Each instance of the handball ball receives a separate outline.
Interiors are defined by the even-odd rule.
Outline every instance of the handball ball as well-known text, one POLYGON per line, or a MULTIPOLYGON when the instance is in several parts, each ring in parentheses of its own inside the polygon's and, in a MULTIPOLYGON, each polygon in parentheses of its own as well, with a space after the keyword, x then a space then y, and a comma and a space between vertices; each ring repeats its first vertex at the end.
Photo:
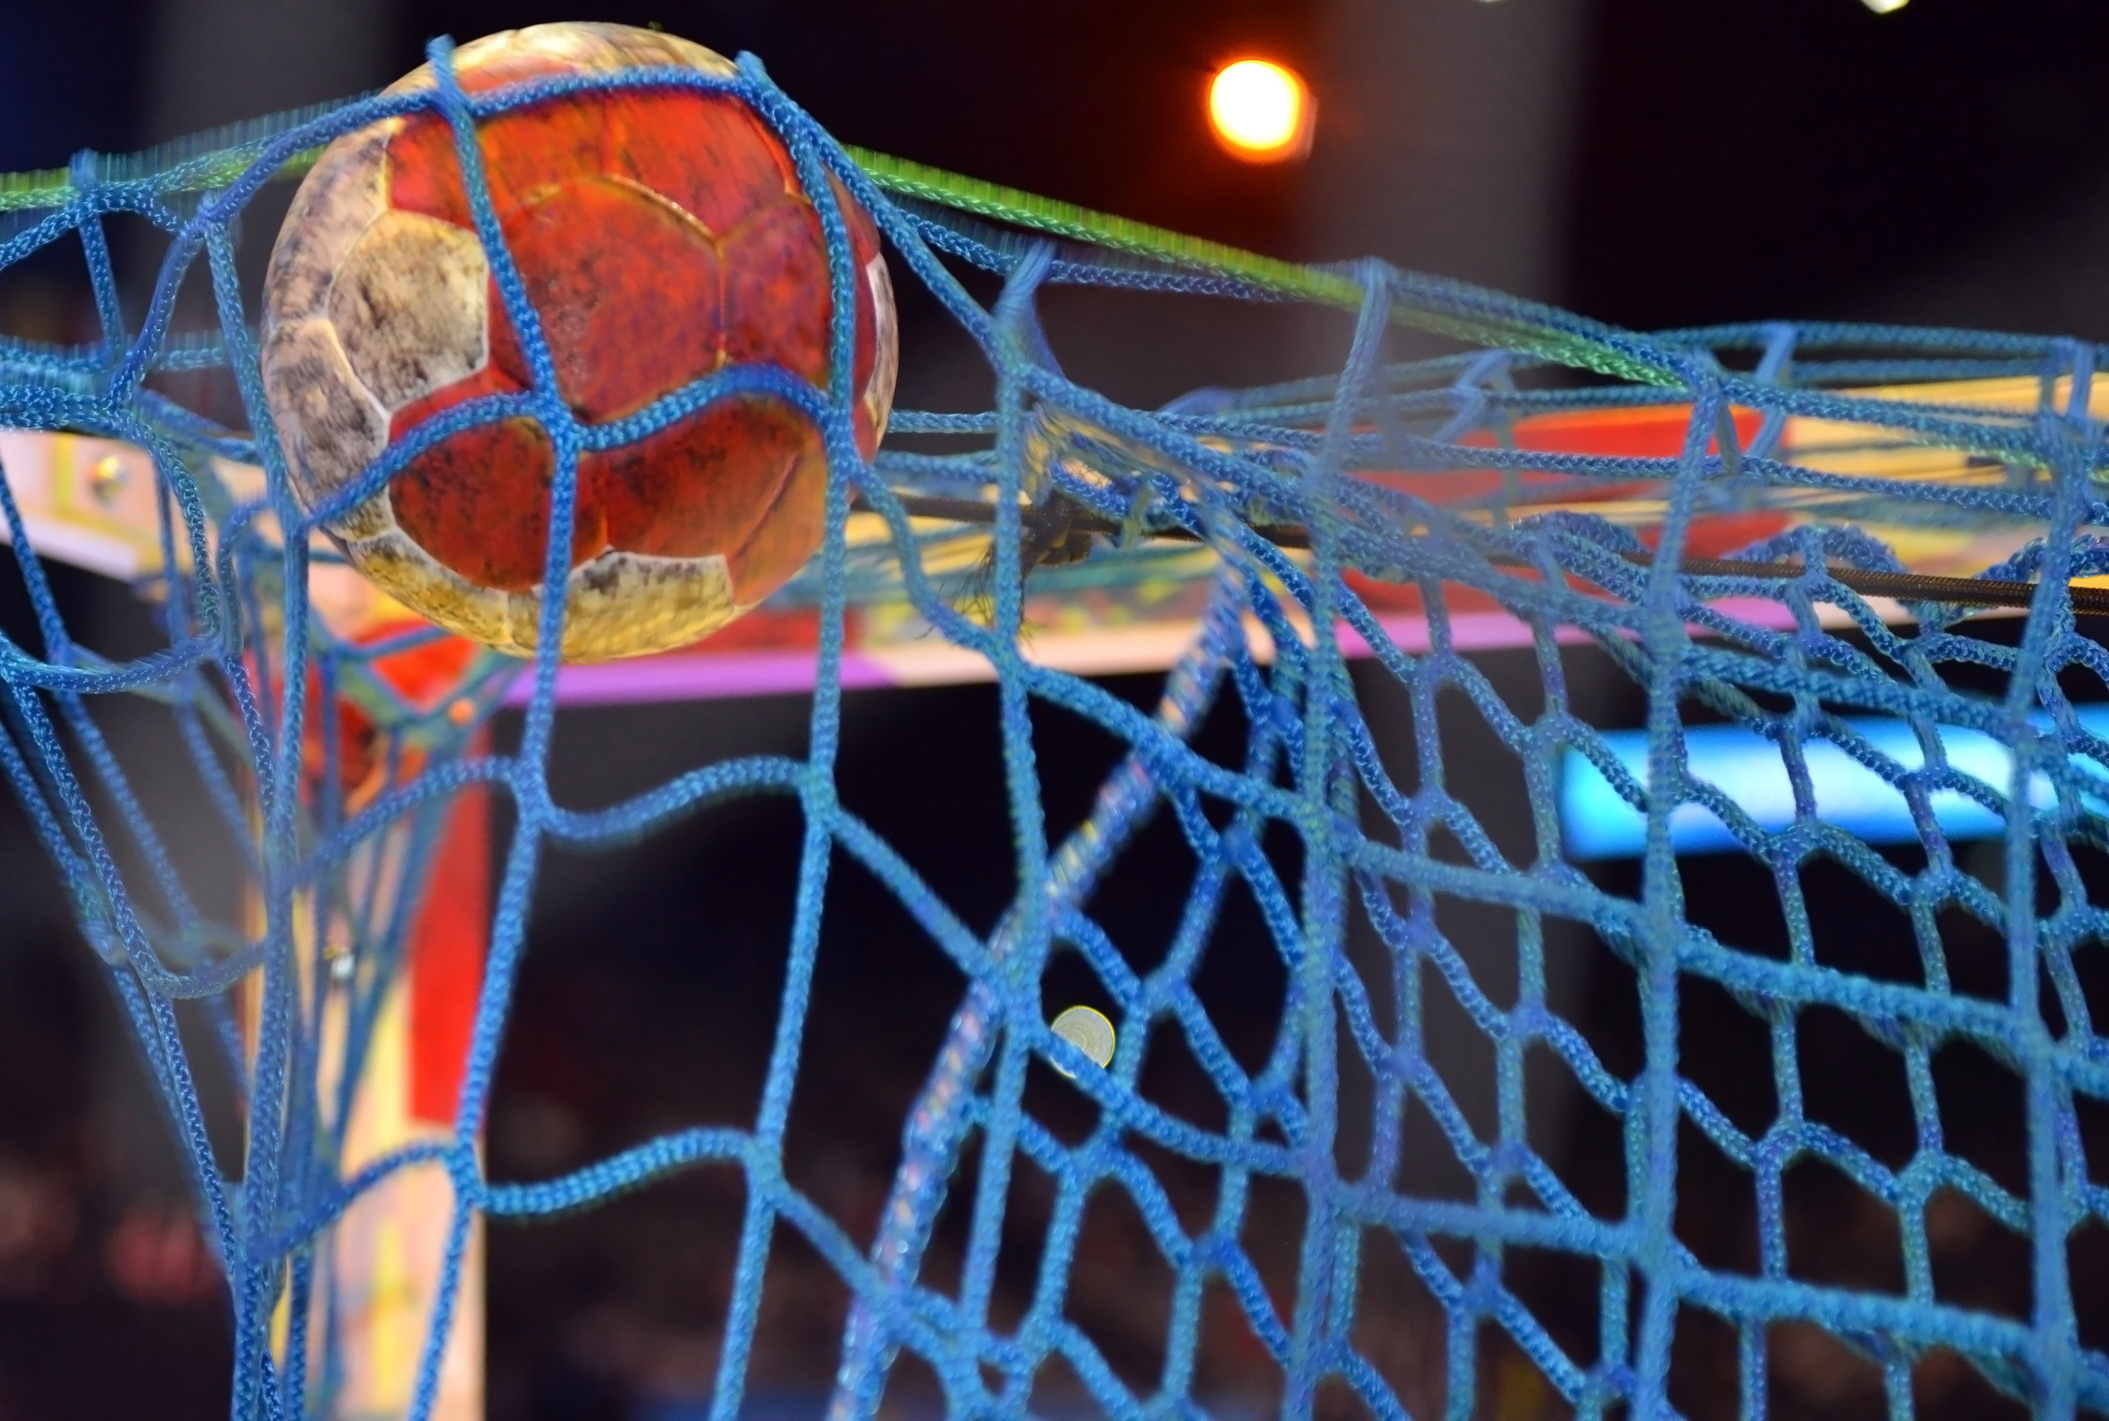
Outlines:
MULTIPOLYGON (((560 398, 588 426, 618 421, 728 364, 770 362, 827 389, 832 318, 828 255, 819 214, 781 142, 741 98, 686 89, 638 87, 563 94, 486 118, 478 134, 492 205, 552 356, 560 398)), ((528 390, 533 380, 474 229, 449 125, 423 110, 337 138, 299 189, 273 252, 266 281, 262 365, 266 393, 297 497, 314 509, 425 420, 476 397, 528 390)), ((708 634, 765 598, 812 556, 823 534, 827 457, 815 423, 779 398, 742 395, 580 461, 561 653, 568 661, 602 660, 676 647, 708 634)), ((555 467, 554 442, 534 418, 516 417, 452 433, 325 529, 369 580, 433 622, 499 649, 528 656, 536 646, 555 467)), ((460 48, 455 69, 470 93, 551 77, 656 67, 732 76, 733 65, 705 48, 662 33, 604 24, 559 24, 499 33, 460 48)), ((856 443, 868 459, 885 427, 897 368, 894 301, 872 220, 836 186, 854 255, 856 443)), ((429 64, 398 81, 390 93, 433 87, 429 64)))

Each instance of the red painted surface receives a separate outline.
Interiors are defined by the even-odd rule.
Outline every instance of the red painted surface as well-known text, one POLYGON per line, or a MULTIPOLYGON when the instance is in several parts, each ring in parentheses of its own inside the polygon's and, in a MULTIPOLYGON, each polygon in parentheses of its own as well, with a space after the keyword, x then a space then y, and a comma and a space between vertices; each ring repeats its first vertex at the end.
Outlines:
MULTIPOLYGON (((1510 432, 1512 447, 1523 451, 1632 458, 1674 458, 1682 454, 1691 416, 1690 405, 1668 405, 1614 410, 1562 412, 1530 417, 1516 422, 1510 432)), ((1437 504, 1482 498, 1503 488, 1502 471, 1462 469, 1425 472, 1374 472, 1362 476, 1437 504)), ((1654 486, 1652 481, 1595 481, 1569 495, 1569 501, 1607 501, 1637 496, 1654 486)), ((1756 410, 1735 409, 1734 419, 1738 442, 1745 446, 1754 438, 1763 418, 1756 410)), ((1523 487, 1540 486, 1571 478, 1563 474, 1524 470, 1514 476, 1523 487)), ((1468 447, 1497 447, 1492 433, 1473 431, 1456 442, 1468 447)), ((1717 441, 1709 440, 1708 453, 1718 452, 1717 441)))
MULTIPOLYGON (((354 813, 379 792, 387 769, 387 746, 365 711, 340 695, 332 714, 323 704, 319 669, 311 657, 307 671, 307 695, 303 722, 302 764, 307 794, 315 794, 327 762, 327 735, 334 733, 339 786, 346 808, 354 813)), ((370 663, 373 671, 416 710, 431 713, 457 687, 477 648, 465 638, 447 636, 429 640, 417 646, 377 658, 370 663)), ((354 639, 367 645, 430 628, 422 619, 398 618, 363 629, 354 639)), ((398 772, 404 781, 414 777, 423 762, 422 752, 411 750, 404 755, 398 772)))
MULTIPOLYGON (((1693 412, 1689 404, 1666 405, 1610 410, 1563 412, 1533 416, 1517 422, 1513 431, 1515 446, 1522 449, 1626 457, 1675 457, 1682 453, 1693 412)), ((1747 445, 1755 436, 1763 418, 1758 411, 1738 408, 1732 411, 1739 444, 1747 445)), ((1482 435, 1465 442, 1493 444, 1490 437, 1482 435)), ((1709 439, 1708 452, 1718 452, 1717 442, 1709 439)))
MULTIPOLYGON (((730 363, 772 362, 823 387, 828 377, 831 299, 824 234, 781 143, 737 97, 680 91, 582 93, 511 111, 487 122, 480 133, 493 206, 550 348, 562 397, 589 424, 617 420, 730 363)), ((738 602, 756 602, 792 575, 819 546, 826 458, 812 422, 777 400, 750 398, 721 405, 631 446, 581 460, 573 566, 609 548, 665 557, 727 556, 738 602)), ((390 486, 399 525, 437 559, 477 584, 518 592, 541 582, 554 454, 548 439, 525 420, 461 434, 413 462, 390 486)), ((470 228, 449 129, 437 115, 414 114, 389 144, 390 204, 470 228)), ((525 389, 530 380, 493 280, 487 293, 492 359, 484 369, 395 413, 391 433, 397 438, 431 414, 483 394, 525 389)), ((854 388, 863 390, 876 361, 878 320, 862 269, 879 251, 875 226, 839 189, 858 269, 854 388)), ((471 90, 516 81, 555 62, 514 56, 461 76, 471 90)), ((877 445, 869 411, 858 401, 857 435, 867 457, 877 445)))
MULTIPOLYGON (((1518 421, 1511 430, 1512 447, 1525 451, 1632 458, 1674 458, 1682 454, 1691 423, 1690 404, 1538 415, 1518 421)), ((1699 516, 1688 526, 1684 554, 1690 557, 1716 557, 1765 539, 1789 526, 1786 513, 1768 511, 1699 516)), ((1503 488, 1503 473, 1495 469, 1407 473, 1377 472, 1361 476, 1440 506, 1483 498, 1503 488)), ((1570 475, 1524 470, 1513 475, 1524 488, 1565 483, 1561 501, 1574 504, 1660 496, 1660 480, 1596 480, 1577 486, 1570 475)), ((1343 578, 1368 606, 1388 612, 1417 612, 1425 609, 1420 585, 1377 581, 1349 569, 1343 578)), ((1443 589, 1444 607, 1452 613, 1491 611, 1501 606, 1496 598, 1476 589, 1447 583, 1443 589)), ((1763 422, 1760 412, 1738 408, 1732 411, 1738 444, 1747 447, 1763 422)), ((1495 447, 1493 435, 1477 430, 1458 441, 1466 446, 1495 447)), ((1659 526, 1635 529, 1643 544, 1652 549, 1660 542, 1659 526)), ((1535 577, 1528 569, 1504 569, 1504 577, 1535 577)), ((1569 578, 1573 590, 1591 592, 1591 585, 1569 578)), ((1718 453, 1718 440, 1709 440, 1708 453, 1718 453)))

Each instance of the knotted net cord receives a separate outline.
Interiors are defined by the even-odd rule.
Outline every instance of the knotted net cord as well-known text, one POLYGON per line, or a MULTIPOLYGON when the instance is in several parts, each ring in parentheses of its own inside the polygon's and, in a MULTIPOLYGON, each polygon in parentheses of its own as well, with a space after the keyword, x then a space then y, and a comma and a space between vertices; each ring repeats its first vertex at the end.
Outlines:
MULTIPOLYGON (((199 1213, 230 1281, 238 1417, 327 1412, 335 1377, 306 1363, 324 1239, 351 1201, 399 1170, 437 1161, 454 1187, 449 1255, 410 1414, 430 1410, 470 1221, 572 1211, 692 1168, 739 1170, 747 1201, 711 1412, 739 1413, 771 1250, 797 1232, 853 1292, 831 1415, 870 1417, 903 1353, 927 1361, 955 1415, 1020 1414, 1057 1357, 1112 1416, 1198 1414, 1219 1406, 1197 1374, 1205 1289, 1222 1286, 1280 1374, 1284 1415, 1311 1414, 1323 1387, 1344 1385, 1376 1416, 1407 1415, 1403 1390, 1353 1327, 1375 1254, 1401 1255, 1442 1310, 1445 1414, 1475 1411, 1484 1328, 1502 1330, 1579 1415, 1667 1415, 1671 1344, 1682 1312, 1709 1312, 1737 1332, 1741 1412, 1767 1413, 1767 1329, 1790 1320, 1828 1331, 1879 1366, 1893 1415, 1913 1414, 1912 1367, 1940 1348, 2046 1416, 2109 1408, 2109 1356, 2080 1344, 2066 1245, 2109 1201, 2089 1172, 2077 1107, 2109 1098, 2109 1058, 2080 977, 2105 928, 2074 855, 2107 848, 2098 787, 2109 752, 2075 717, 2060 674, 2109 675, 2109 657, 2075 628, 2067 581, 2102 569, 2101 430, 2087 412, 2096 348, 2067 341, 1913 329, 1781 324, 1644 335, 1373 262, 1319 271, 1267 262, 841 149, 744 57, 737 78, 642 70, 465 95, 439 42, 436 88, 267 121, 234 143, 8 183, 0 267, 67 239, 81 244, 102 327, 86 348, 0 343, 0 424, 119 437, 150 452, 160 484, 164 647, 117 662, 75 640, 12 496, 3 510, 41 643, 0 642, 7 703, 0 764, 38 831, 136 1032, 186 1157, 199 1213), (544 772, 555 720, 561 601, 546 598, 518 752, 474 754, 474 728, 395 697, 371 664, 413 642, 343 643, 311 615, 309 534, 458 429, 524 414, 558 449, 545 586, 565 580, 580 453, 627 443, 741 393, 780 399, 823 430, 832 466, 825 551, 785 596, 818 606, 821 632, 807 756, 724 759, 594 813, 557 804, 544 772), (784 139, 823 219, 836 298, 828 389, 765 366, 723 369, 613 426, 586 426, 559 399, 548 349, 493 215, 474 125, 507 108, 633 84, 737 93, 784 139), (765 1090, 750 1126, 678 1131, 548 1182, 490 1180, 475 1152, 544 850, 627 841, 718 801, 767 793, 796 799, 804 821, 797 901, 765 1090), (256 376, 256 339, 236 273, 237 217, 268 181, 323 143, 383 117, 427 108, 452 125, 472 213, 535 383, 428 419, 323 508, 293 499, 256 376), (861 1244, 781 1168, 831 856, 873 873, 971 983, 912 1115, 878 1236, 861 1244), (977 934, 836 793, 846 609, 891 594, 994 672, 1017 893, 993 933, 977 934), (342 1106, 404 942, 404 903, 382 910, 358 856, 398 825, 422 855, 450 798, 479 784, 511 801, 486 974, 453 1134, 343 1174, 342 1106), (1352 307, 1355 333, 1337 376, 1133 410, 1063 377, 1037 318, 1040 291, 1060 283, 1352 307), (984 352, 997 394, 987 414, 898 413, 894 432, 970 438, 969 453, 857 452, 850 421, 855 273, 829 173, 875 216, 902 268, 984 352), (1204 545, 1212 600, 1153 714, 1027 656, 1024 595, 1152 576, 1172 527, 1204 545), (1827 570, 1903 566, 1858 520, 1941 528, 2010 523, 2042 534, 1993 575, 2039 584, 2016 646, 1969 635, 1957 608, 1926 605, 1900 630, 1827 570), (108 695, 164 704, 263 907, 260 931, 202 909, 88 708, 108 695), (1532 852, 1506 856, 1451 783, 1431 729, 1407 789, 1386 768, 1346 663, 1351 650, 1404 690, 1426 729, 1439 692, 1461 693, 1515 759, 1530 793, 1532 852), (1159 1374, 1125 1378, 1063 1309, 1084 1208, 1099 1190, 1128 1196, 1175 1279, 1159 1374), (1803 1111, 1795 1030, 1811 1009, 1844 1011, 1906 1063, 1918 1146, 1896 1169, 1803 1111), (1788 1270, 1782 1177, 1805 1158, 1839 1169, 1895 1217, 1907 1275, 1896 1295, 1811 1283, 1788 1270), (1689 920, 1667 823, 1695 802, 1781 882, 1791 948, 1785 961, 1741 949, 1689 920), (1524 1056, 1551 1052, 1622 1131, 1630 1179, 1623 1213, 1592 1214, 1528 1142, 1524 1056), (1257 1070, 1232 1054, 1194 986, 1231 886, 1250 892, 1287 972, 1277 1037, 1257 1070), (1747 1132, 1679 1070, 1679 988, 1711 981, 1768 1024, 1778 1112, 1747 1132), (1919 983, 1880 981, 1821 963, 1792 879, 1817 857, 1838 863, 1912 918, 1924 969, 1919 983), (2013 1191, 1945 1147, 1930 1059, 1955 1041, 1977 1046, 2025 1082, 2027 1188, 2013 1191), (1621 1077, 1547 1001, 1545 952, 1553 920, 1585 924, 1634 969, 1646 1053, 1621 1077), (1144 972, 1092 916, 1093 888, 1153 815, 1172 821, 1196 862, 1171 950, 1144 972), (2029 1316, 1995 1314, 1936 1295, 1925 1212, 1936 1191, 1961 1193, 2033 1250, 2029 1316), (1615 894, 1562 858, 1556 800, 1563 756, 1586 756, 1648 820, 1638 893, 1615 894), (1761 1257, 1750 1273, 1701 1264, 1675 1228, 1681 1123, 1752 1177, 1761 1257), (1680 718, 1696 704, 1777 744, 1799 805, 1791 825, 1767 829, 1684 763, 1680 718), (1903 793, 1925 862, 1906 868, 1820 819, 1802 746, 1829 738, 1903 793), (1084 824, 1056 843, 1043 814, 1029 706, 1081 715, 1129 747, 1084 824), (1653 458, 1517 450, 1507 436, 1529 414, 1662 404, 1689 404, 1682 451, 1653 458), (303 796, 302 723, 342 694, 370 710, 391 743, 389 788, 354 814, 329 787, 303 796), (1594 643, 1646 694, 1649 777, 1637 781, 1569 702, 1560 643, 1594 643), (1781 446, 1790 419, 1842 421, 1875 441, 1958 453, 1991 477, 1905 479, 1814 468, 1781 446), (1696 518, 1778 504, 1808 519, 1748 556, 1803 559, 1791 580, 1683 576, 1677 562, 1696 518), (950 535, 911 523, 901 498, 918 491, 993 500, 991 597, 977 616, 925 565, 950 535), (1593 1262, 1602 1327, 1593 1353, 1560 1343, 1506 1277, 1505 1252, 1527 1246, 1593 1262), (349 919, 359 952, 337 1102, 324 1100, 316 935, 299 930, 302 895, 320 893, 349 919), (1498 1122, 1479 1131, 1425 1048, 1424 994, 1441 978, 1491 1046, 1498 1122), (1457 645, 1454 605, 1469 594, 1526 626, 1543 681, 1543 709, 1524 719, 1457 645), (990 1318, 1010 1177, 1027 1163, 1055 1182, 1031 1305, 1013 1326, 990 1318), (1114 1004, 1119 1048, 1103 1071, 1046 1027, 1040 982, 1058 956, 1080 957, 1114 1004), (1441 898, 1492 905, 1515 915, 1517 993, 1498 1003, 1436 921, 1441 898), (239 1160, 213 1150, 176 1002, 197 1002, 247 1111, 239 1160), (1270 1293, 1244 1233, 1254 1188, 1275 1180, 1303 1200, 1293 1299, 1270 1293), (1951 989, 1936 915, 1952 908, 2002 933, 2011 967, 2003 1000, 1951 989), (1207 1129, 1152 1103, 1138 1083, 1154 1044, 1179 1039, 1221 1094, 1225 1123, 1207 1129), (1061 497, 1134 533, 1069 567, 1024 567, 1035 511, 1061 497), (141 215, 169 237, 145 320, 128 328, 104 228, 113 213, 141 215), (2013 413, 1852 393, 1849 386, 2006 375, 2040 381, 2035 408, 2013 413), (1996 887, 1961 867, 1931 808, 1935 793, 1965 794, 2004 816, 2004 874, 1996 887), (1408 1105, 1429 1113, 1473 1181, 1472 1198, 1425 1197, 1404 1183, 1408 1105), (1067 1143, 1025 1107, 1027 1065, 1057 1063, 1100 1112, 1084 1140, 1067 1143), (154 371, 230 368, 249 427, 223 428, 149 388, 154 371), (933 1228, 969 1146, 978 1156, 958 1286, 923 1278, 933 1228), (1630 530, 1557 503, 1617 483, 1660 502, 1650 562, 1630 530), (1946 765, 1937 726, 1975 729, 2011 751, 2012 780, 1990 785, 1946 765), (1166 1152, 1211 1172, 1216 1204, 1199 1227, 1183 1221, 1153 1160, 1166 1152), (1500 473, 1492 488, 1448 499, 1358 476, 1370 469, 1500 473), (1367 1163, 1342 1169, 1341 1067, 1370 1078, 1367 1163), (1189 742, 1213 707, 1234 703, 1249 728, 1240 761, 1219 764, 1189 742), (1900 764, 1856 735, 1850 714, 1900 717, 1926 747, 1923 764, 1900 764), (1405 649, 1371 603, 1376 586, 1418 591, 1428 648, 1405 649), (1442 359, 1386 362, 1394 325, 1436 332, 1468 347, 1442 359), (262 465, 266 490, 243 501, 213 472, 215 455, 262 465), (211 291, 214 327, 176 329, 185 280, 211 291), (1260 842, 1272 827, 1294 835, 1301 870, 1289 881, 1260 842), (1357 913, 1384 947, 1375 971, 1346 948, 1357 913), (880 545, 850 543, 852 502, 885 519, 880 545), (261 981, 253 1041, 236 1026, 232 992, 261 981), (1003 292, 984 307, 953 269, 994 272, 1003 292), (1294 553, 1263 534, 1285 521, 1309 532, 1294 553), (271 1318, 287 1296, 292 1340, 274 1352, 271 1318)), ((487 715, 509 667, 482 657, 461 685, 487 715)))

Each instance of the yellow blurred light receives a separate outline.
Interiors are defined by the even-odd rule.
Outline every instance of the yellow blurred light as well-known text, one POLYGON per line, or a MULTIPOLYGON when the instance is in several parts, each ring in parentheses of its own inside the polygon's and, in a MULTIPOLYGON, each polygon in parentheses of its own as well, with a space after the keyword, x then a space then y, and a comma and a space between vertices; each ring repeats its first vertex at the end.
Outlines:
MULTIPOLYGON (((1103 1068, 1110 1064, 1115 1053, 1116 1035, 1111 1022, 1101 1013, 1090 1007, 1080 1005, 1070 1007, 1059 1014, 1050 1025, 1054 1034, 1066 1041, 1103 1068)), ((1073 1073, 1058 1063, 1054 1065, 1058 1072, 1073 1079, 1073 1073)))
POLYGON ((1226 65, 1211 83, 1208 100, 1209 117, 1217 137, 1232 154, 1247 161, 1270 162, 1301 156, 1309 147, 1313 106, 1309 92, 1301 77, 1285 67, 1265 60, 1245 59, 1226 65))
POLYGON ((1908 0, 1862 0, 1867 8, 1877 14, 1887 14, 1902 9, 1908 0))

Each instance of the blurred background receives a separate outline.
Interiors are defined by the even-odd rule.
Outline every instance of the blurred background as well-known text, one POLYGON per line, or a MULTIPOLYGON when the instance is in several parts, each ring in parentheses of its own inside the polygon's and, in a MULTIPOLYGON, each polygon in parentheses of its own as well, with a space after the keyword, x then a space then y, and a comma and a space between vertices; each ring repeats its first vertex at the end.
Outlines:
MULTIPOLYGON (((0 171, 60 166, 79 148, 116 152, 383 85, 420 61, 424 41, 561 18, 655 22, 728 54, 747 49, 839 139, 1284 257, 1326 261, 1370 254, 1648 329, 1761 317, 1836 317, 2109 336, 2109 151, 2094 132, 2109 10, 2085 0, 1917 0, 1888 15, 1842 0, 1093 0, 1002 6, 979 0, 574 0, 0 0, 0 171), (1202 94, 1218 65, 1253 54, 1294 66, 1319 104, 1308 160, 1264 167, 1235 162, 1208 135, 1202 94)), ((187 1221, 172 1150, 134 1053, 13 800, 0 818, 0 1418, 225 1415, 226 1335, 216 1274, 187 1221)), ((665 1128, 751 1114, 788 925, 797 822, 787 807, 704 815, 615 860, 557 858, 546 873, 493 1113, 493 1172, 541 1178, 665 1128)), ((492 1417, 680 1417, 708 1390, 739 1208, 736 1184, 701 1177, 645 1192, 587 1218, 492 1234, 492 1417)), ((847 880, 836 891, 794 1137, 794 1176, 861 1229, 883 1200, 901 1121, 960 985, 872 885, 847 880)), ((992 691, 969 688, 850 696, 843 791, 980 928, 1010 894, 992 691)), ((1346 324, 1057 292, 1047 318, 1069 373, 1129 403, 1330 368, 1345 353, 1346 324)), ((604 804, 709 757, 802 750, 805 702, 792 698, 568 713, 551 771, 565 803, 604 804)), ((767 1294, 755 1414, 805 1415, 827 1379, 844 1299, 824 1268, 792 1256, 767 1294)), ((1910 1152, 1909 1109, 1843 1027, 1810 1077, 1834 1118, 1891 1163, 1910 1152)), ((1265 1050, 1281 972, 1256 921, 1232 919, 1203 984, 1234 1046, 1265 1050)), ((986 399, 986 378, 917 292, 903 290, 902 405, 968 408, 986 399)), ((1765 1037, 1726 1001, 1700 1005, 1690 1069, 1761 1120, 1769 1097, 1765 1037)), ((1818 1338, 1782 1348, 1782 1393, 1808 1415, 1880 1408, 1879 1376, 1818 1338)), ((1036 725, 1054 822, 1075 822, 1116 746, 1051 712, 1036 725)), ((34 273, 0 283, 0 331, 55 340, 88 339, 94 317, 69 280, 34 273)), ((1630 980, 1608 955, 1579 942, 1561 992, 1612 1061, 1631 1032, 1630 980)), ((1102 904, 1109 928, 1161 938, 1184 894, 1151 894, 1150 873, 1177 871, 1173 845, 1150 839, 1102 904)), ((1528 828, 1483 726, 1444 723, 1452 774, 1486 769, 1480 799, 1497 838, 1528 828)), ((1405 1280, 1379 1314, 1399 1376, 1440 1365, 1441 1336, 1405 1280)), ((1134 1219, 1111 1215, 1087 1236, 1089 1265, 1113 1300, 1152 1262, 1134 1219)), ((1734 1358, 1698 1329, 1681 1355, 1687 1408, 1708 1415, 1727 1399, 1734 1358)), ((116 647, 154 633, 121 592, 80 576, 61 591, 116 647)), ((1964 1069, 1945 1088, 1981 1094, 1986 1168, 2015 1169, 2008 1084, 1964 1069)), ((1107 1302, 1089 1324, 1118 1366, 1148 1370, 1154 1317, 1107 1302)), ((1909 933, 1839 889, 1845 955, 1908 951, 1909 933)), ((1974 1215, 1951 1221, 1991 1297, 2027 1279, 1974 1215)), ((1633 712, 1615 677, 1577 652, 1576 694, 1608 724, 1633 712)), ((1886 1277, 1894 1242, 1838 1249, 1836 1277, 1886 1277)), ((1550 1415, 1544 1390, 1496 1381, 1485 1393, 1502 1416, 1550 1415)), ((1617 1146, 1565 1124, 1578 1192, 1617 1146)), ((1735 919, 1750 887, 1718 864, 1692 880, 1735 919)), ((1488 671, 1528 709, 1536 667, 1494 654, 1488 671)), ((1958 1416, 1999 1412, 1958 1376, 1933 1396, 1958 1416)), ((1217 1364, 1231 1393, 1254 1363, 1228 1343, 1217 1364)), ((1724 1204, 1720 1249, 1745 1247, 1724 1204)), ((261 212, 247 254, 269 247, 261 212)))

